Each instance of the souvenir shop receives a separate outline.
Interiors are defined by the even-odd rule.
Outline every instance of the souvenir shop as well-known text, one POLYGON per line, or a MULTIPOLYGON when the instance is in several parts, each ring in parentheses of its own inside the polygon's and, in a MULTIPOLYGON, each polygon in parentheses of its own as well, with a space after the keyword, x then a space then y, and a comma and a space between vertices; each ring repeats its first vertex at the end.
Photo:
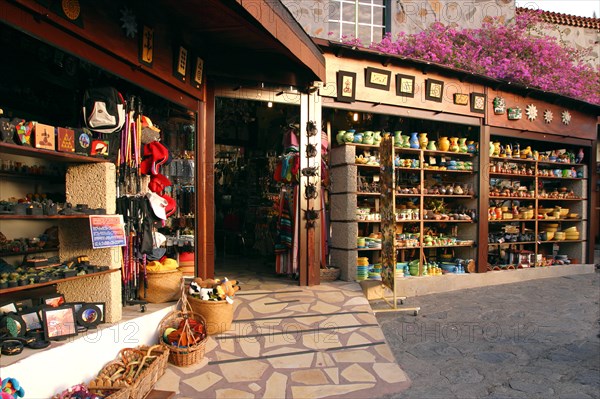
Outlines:
MULTIPOLYGON (((215 268, 217 276, 235 269, 249 273, 260 273, 296 279, 300 276, 298 267, 300 200, 298 202, 300 177, 300 142, 301 136, 299 94, 288 88, 279 88, 275 90, 261 90, 258 97, 264 100, 216 97, 215 134, 215 234, 216 250, 215 268), (276 95, 287 89, 287 93, 276 95)), ((322 158, 320 171, 316 166, 309 172, 321 177, 321 193, 311 194, 319 199, 322 220, 320 257, 323 265, 326 261, 327 253, 326 197, 327 161, 328 143, 326 134, 322 132, 321 154, 322 158)))
MULTIPOLYGON (((55 348, 57 340, 74 337, 101 324, 121 321, 125 307, 144 312, 151 271, 147 266, 158 259, 174 259, 184 274, 206 277, 214 277, 215 198, 213 193, 215 84, 222 76, 234 76, 255 82, 272 79, 282 84, 307 88, 323 72, 323 58, 306 36, 272 34, 255 27, 260 24, 243 5, 214 1, 176 6, 159 0, 140 8, 113 2, 102 4, 21 1, 4 3, 0 24, 0 42, 20 62, 3 62, 0 69, 7 79, 0 89, 2 131, 0 147, 0 257, 2 261, 0 284, 3 339, 10 333, 14 342, 2 343, 3 360, 10 358, 16 369, 35 370, 25 363, 32 349, 55 348), (231 27, 231 35, 213 35, 212 25, 231 27), (290 57, 289 46, 307 54, 307 61, 290 57), (254 57, 262 45, 271 48, 264 58, 254 57), (287 64, 285 72, 269 70, 269 65, 287 64), (59 322, 72 327, 59 331, 49 328, 59 322)), ((59 371, 83 380, 92 370, 83 370, 76 360, 59 371)), ((102 357, 85 364, 92 368, 106 362, 102 357)), ((290 25, 290 17, 274 13, 274 18, 290 25)), ((266 156, 283 148, 262 147, 266 156)), ((46 370, 47 380, 61 381, 46 370)), ((43 384, 38 388, 51 390, 54 383, 43 384)), ((305 123, 297 112, 288 116, 305 123)), ((116 342, 109 340, 103 343, 112 347, 116 342)), ((237 144, 226 139, 223 145, 237 144)), ((234 219, 227 226, 237 226, 234 219)))

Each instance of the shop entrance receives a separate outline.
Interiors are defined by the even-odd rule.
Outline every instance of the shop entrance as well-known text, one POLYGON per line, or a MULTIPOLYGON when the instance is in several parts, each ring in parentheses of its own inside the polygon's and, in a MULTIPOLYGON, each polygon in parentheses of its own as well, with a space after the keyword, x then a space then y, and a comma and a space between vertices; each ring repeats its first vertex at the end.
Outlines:
POLYGON ((300 109, 297 105, 216 97, 214 183, 215 203, 215 276, 219 278, 231 274, 245 273, 296 279, 298 275, 294 237, 295 225, 294 196, 297 189, 297 180, 294 173, 298 158, 297 130, 300 118, 300 109))

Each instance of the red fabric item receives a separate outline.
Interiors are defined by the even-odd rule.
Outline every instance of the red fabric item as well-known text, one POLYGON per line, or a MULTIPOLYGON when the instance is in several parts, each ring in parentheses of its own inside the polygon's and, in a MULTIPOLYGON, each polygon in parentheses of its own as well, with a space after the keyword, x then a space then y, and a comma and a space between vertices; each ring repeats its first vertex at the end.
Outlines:
POLYGON ((166 217, 168 218, 174 214, 176 209, 176 201, 170 196, 166 194, 162 194, 161 197, 167 200, 167 204, 165 208, 166 217))
POLYGON ((144 157, 140 165, 140 172, 145 175, 155 175, 159 173, 159 167, 166 162, 167 162, 169 155, 168 149, 164 145, 157 141, 152 141, 144 146, 144 157))
POLYGON ((274 173, 274 180, 278 182, 281 182, 282 178, 281 176, 282 168, 282 161, 280 158, 276 165, 274 173))
POLYGON ((157 174, 152 176, 150 181, 148 185, 149 190, 154 192, 157 193, 161 193, 164 189, 164 188, 172 185, 171 181, 166 177, 159 173, 157 174))

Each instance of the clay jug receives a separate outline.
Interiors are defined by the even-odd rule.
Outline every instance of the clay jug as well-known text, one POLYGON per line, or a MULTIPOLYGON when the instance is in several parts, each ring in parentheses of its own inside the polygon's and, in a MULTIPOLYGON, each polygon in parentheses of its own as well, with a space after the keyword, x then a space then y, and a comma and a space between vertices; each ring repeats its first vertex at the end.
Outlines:
POLYGON ((374 145, 379 145, 382 139, 380 131, 376 131, 373 133, 373 137, 374 145))
POLYGON ((363 134, 362 143, 368 145, 372 145, 374 144, 374 140, 372 135, 366 135, 366 131, 364 136, 363 134))
POLYGON ((336 140, 338 144, 343 144, 344 142, 344 137, 346 133, 346 131, 344 130, 339 130, 336 136, 336 140))
POLYGON ((459 150, 458 142, 458 138, 456 137, 451 137, 450 140, 449 152, 458 152, 459 150))
POLYGON ((419 133, 418 137, 419 145, 422 150, 425 150, 429 141, 427 137, 427 133, 419 133))
POLYGON ((442 136, 438 141, 438 147, 439 151, 447 151, 449 150, 450 142, 446 136, 442 136))
POLYGON ((348 143, 352 143, 354 140, 354 131, 347 131, 344 135, 344 142, 348 143))
POLYGON ((410 143, 410 148, 417 149, 421 148, 420 147, 418 135, 418 132, 412 132, 411 135, 409 143, 410 143))
POLYGON ((400 147, 402 144, 403 140, 402 131, 395 131, 394 134, 394 146, 396 147, 400 147))
POLYGON ((436 151, 437 150, 436 143, 434 140, 430 140, 427 145, 427 150, 434 151, 436 151))
POLYGON ((466 142, 467 138, 459 138, 459 152, 463 153, 467 153, 468 149, 466 142))

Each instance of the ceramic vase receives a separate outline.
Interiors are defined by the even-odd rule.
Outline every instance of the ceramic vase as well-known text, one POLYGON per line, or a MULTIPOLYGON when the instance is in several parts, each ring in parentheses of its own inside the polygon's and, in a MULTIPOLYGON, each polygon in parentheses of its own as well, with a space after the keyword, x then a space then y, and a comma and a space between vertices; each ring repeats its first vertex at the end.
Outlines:
POLYGON ((419 133, 418 138, 420 149, 425 150, 429 141, 427 137, 427 133, 419 133))
POLYGON ((379 145, 382 139, 380 131, 376 131, 373 133, 373 137, 374 145, 379 145))
POLYGON ((446 136, 442 136, 438 141, 438 147, 439 151, 447 151, 449 150, 450 142, 446 136))
POLYGON ((476 151, 476 146, 474 141, 472 140, 471 140, 467 142, 467 152, 470 153, 474 154, 476 151))
POLYGON ((410 148, 410 137, 408 136, 402 136, 402 142, 401 147, 404 148, 410 148))
POLYGON ((363 144, 369 145, 373 145, 374 143, 374 141, 373 136, 363 136, 362 141, 363 144))
POLYGON ((468 148, 466 142, 467 138, 459 138, 458 141, 459 148, 459 152, 463 153, 467 153, 468 152, 468 148))
POLYGON ((412 132, 410 138, 409 142, 410 144, 410 148, 417 149, 421 148, 420 147, 418 135, 418 132, 412 132))
POLYGON ((501 146, 500 142, 494 142, 493 145, 493 156, 500 156, 501 146))
POLYGON ((395 147, 399 147, 402 145, 403 141, 402 131, 395 131, 394 134, 394 145, 395 147))
POLYGON ((436 143, 434 140, 430 140, 427 145, 427 150, 434 151, 436 151, 437 150, 436 143))
POLYGON ((352 143, 354 140, 354 131, 347 131, 344 136, 344 141, 347 143, 352 143))
POLYGON ((354 137, 353 142, 356 143, 362 143, 363 134, 361 133, 354 133, 354 137))
POLYGON ((344 137, 346 133, 346 131, 344 130, 339 130, 336 136, 336 140, 338 144, 342 144, 345 142, 344 137))
POLYGON ((459 152, 458 139, 457 137, 451 137, 450 140, 450 145, 448 151, 453 152, 459 152))

